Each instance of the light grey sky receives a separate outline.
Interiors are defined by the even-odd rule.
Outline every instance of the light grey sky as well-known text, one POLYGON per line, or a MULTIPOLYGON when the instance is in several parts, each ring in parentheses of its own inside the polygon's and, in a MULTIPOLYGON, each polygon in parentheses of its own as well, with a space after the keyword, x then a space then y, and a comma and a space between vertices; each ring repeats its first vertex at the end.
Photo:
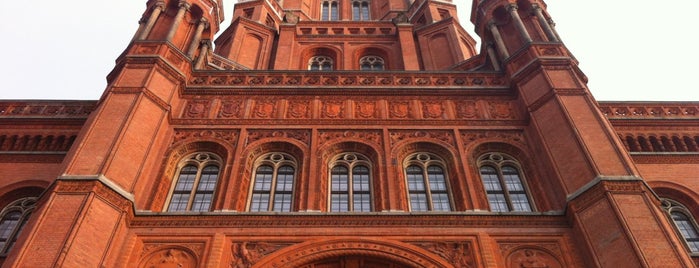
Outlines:
MULTIPOLYGON (((699 77, 697 39, 699 1, 687 0, 663 1, 611 0, 547 0, 548 9, 564 42, 580 62, 580 67, 589 79, 589 86, 597 100, 627 100, 650 101, 656 100, 699 101, 699 86, 694 78, 699 77)), ((114 60, 125 48, 138 26, 137 22, 145 8, 146 0, 34 0, 30 1, 5 1, 0 11, 3 21, 0 25, 0 50, 4 54, 0 66, 0 99, 98 99, 106 86, 106 76, 114 66, 114 60)), ((473 26, 470 22, 470 0, 454 0, 459 10, 461 24, 472 33, 473 26)), ((223 29, 229 25, 235 0, 224 0, 226 21, 222 24, 223 29)))

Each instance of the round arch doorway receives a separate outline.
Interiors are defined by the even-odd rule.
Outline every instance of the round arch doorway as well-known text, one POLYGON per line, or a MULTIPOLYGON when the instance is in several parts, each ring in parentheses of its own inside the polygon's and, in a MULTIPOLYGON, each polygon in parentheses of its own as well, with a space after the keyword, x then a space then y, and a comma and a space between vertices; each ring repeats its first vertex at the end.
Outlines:
POLYGON ((362 256, 345 256, 339 257, 326 259, 318 261, 313 263, 300 266, 299 268, 412 268, 412 266, 405 265, 400 263, 396 263, 390 260, 385 260, 374 258, 362 256))

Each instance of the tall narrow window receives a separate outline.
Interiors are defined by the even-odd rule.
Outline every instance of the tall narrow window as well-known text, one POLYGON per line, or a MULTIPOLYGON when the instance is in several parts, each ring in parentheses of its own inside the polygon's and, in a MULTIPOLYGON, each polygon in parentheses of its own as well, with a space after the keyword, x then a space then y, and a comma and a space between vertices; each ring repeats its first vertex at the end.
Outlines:
POLYGON ((684 240, 691 253, 699 253, 699 229, 697 228, 697 224, 692 215, 686 207, 678 202, 670 199, 661 199, 663 208, 668 212, 677 230, 684 240))
POLYGON ((353 20, 356 21, 365 21, 370 20, 369 4, 369 0, 355 0, 353 1, 352 2, 352 8, 353 20))
POLYGON ((5 256, 13 246, 22 230, 35 206, 36 198, 34 197, 26 197, 17 200, 11 203, 0 212, 0 256, 5 256))
POLYGON ((309 70, 314 71, 326 71, 333 70, 333 59, 327 56, 314 56, 309 59, 308 68, 309 70))
POLYGON ((344 153, 337 156, 331 161, 330 188, 330 212, 367 212, 372 211, 372 203, 370 161, 365 156, 355 153, 344 153))
POLYGON ((384 70, 384 62, 383 58, 376 56, 365 56, 361 58, 359 62, 360 66, 360 70, 367 71, 377 71, 384 70))
POLYGON ((201 212, 210 210, 218 180, 221 162, 220 158, 216 155, 211 153, 201 152, 190 155, 180 163, 180 167, 177 174, 175 184, 171 193, 167 209, 168 212, 181 212, 186 211, 201 212))
POLYGON ((444 162, 435 155, 427 153, 417 153, 407 158, 405 171, 411 211, 451 211, 451 200, 449 190, 447 177, 444 168, 444 162))
POLYGON ((512 211, 523 212, 529 212, 533 210, 519 169, 519 163, 511 157, 507 155, 498 153, 489 153, 479 157, 480 174, 485 188, 491 211, 496 212, 508 212, 512 211))
POLYGON ((295 171, 296 162, 290 155, 283 153, 269 153, 262 156, 256 163, 255 173, 253 176, 252 194, 249 207, 249 211, 254 212, 273 211, 278 212, 290 212, 292 208, 295 171))
POLYGON ((326 0, 321 2, 321 20, 326 21, 334 21, 339 20, 339 16, 338 3, 336 0, 326 0))

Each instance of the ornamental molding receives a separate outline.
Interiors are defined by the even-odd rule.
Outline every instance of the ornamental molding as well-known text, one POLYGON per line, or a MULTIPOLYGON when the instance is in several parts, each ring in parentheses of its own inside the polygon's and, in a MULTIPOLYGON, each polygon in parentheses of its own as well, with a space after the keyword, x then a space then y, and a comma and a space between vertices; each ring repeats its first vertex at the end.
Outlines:
POLYGON ((175 129, 174 137, 172 143, 173 145, 179 143, 183 141, 200 141, 203 139, 214 139, 224 141, 232 145, 236 144, 239 133, 239 129, 183 129, 175 129))
POLYGON ((599 104, 601 112, 608 118, 611 120, 620 119, 699 119, 699 102, 614 102, 600 102, 599 104))
POLYGON ((0 118, 67 118, 86 119, 90 113, 96 109, 97 101, 0 101, 0 118))
POLYGON ((336 141, 349 140, 360 140, 372 144, 379 146, 383 144, 382 139, 382 130, 319 130, 318 132, 319 146, 321 147, 326 144, 336 141))
POLYGON ((308 146, 310 144, 311 136, 311 129, 249 129, 247 133, 247 138, 245 144, 247 146, 257 141, 269 138, 284 138, 295 139, 308 146))
POLYGON ((476 252, 472 243, 471 242, 455 241, 441 241, 439 242, 416 242, 412 243, 441 257, 456 267, 463 268, 467 268, 478 267, 476 263, 476 252))

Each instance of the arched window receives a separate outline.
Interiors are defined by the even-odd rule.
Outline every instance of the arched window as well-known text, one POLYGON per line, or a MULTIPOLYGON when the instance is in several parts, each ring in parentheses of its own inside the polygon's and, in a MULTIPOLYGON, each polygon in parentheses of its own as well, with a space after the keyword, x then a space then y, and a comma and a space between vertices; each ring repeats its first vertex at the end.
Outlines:
POLYGON ((253 176, 252 194, 248 211, 255 212, 273 211, 278 212, 290 212, 292 207, 294 183, 296 162, 292 156, 284 153, 268 153, 259 158, 255 165, 255 172, 253 176))
POLYGON ((326 21, 334 21, 339 20, 339 16, 338 3, 336 0, 324 0, 321 4, 321 20, 326 21))
POLYGON ((521 212, 529 212, 533 211, 528 195, 527 188, 524 183, 522 174, 520 172, 519 163, 513 158, 507 155, 499 153, 488 153, 479 158, 478 163, 480 170, 480 175, 484 185, 491 211, 496 212, 508 212, 512 211, 521 212))
POLYGON ((200 152, 189 155, 181 162, 176 177, 176 181, 170 196, 167 208, 167 212, 180 212, 184 211, 201 212, 210 210, 218 180, 220 170, 221 162, 220 158, 216 154, 205 152, 200 152))
POLYGON ((687 208, 680 203, 670 199, 661 199, 663 207, 669 214, 677 230, 683 238, 691 253, 699 253, 699 229, 696 222, 687 208))
POLYGON ((11 203, 0 212, 0 256, 5 256, 10 250, 15 243, 23 227, 26 223, 31 213, 35 207, 36 197, 26 197, 17 200, 11 203))
POLYGON ((360 70, 367 71, 377 71, 384 70, 384 62, 383 58, 376 56, 365 56, 360 59, 359 63, 360 67, 360 70))
POLYGON ((404 165, 411 211, 452 211, 451 199, 448 184, 448 179, 445 170, 445 165, 443 161, 435 155, 428 153, 417 153, 408 157, 404 165))
POLYGON ((353 1, 352 2, 352 8, 353 20, 356 21, 366 21, 370 19, 369 4, 369 0, 355 0, 353 1))
POLYGON ((370 161, 363 155, 356 153, 344 153, 337 156, 331 161, 330 188, 330 212, 368 212, 372 211, 372 205, 370 161))
POLYGON ((333 70, 333 64, 334 66, 333 60, 331 57, 325 56, 314 56, 309 59, 308 66, 308 70, 315 71, 326 71, 333 70))

